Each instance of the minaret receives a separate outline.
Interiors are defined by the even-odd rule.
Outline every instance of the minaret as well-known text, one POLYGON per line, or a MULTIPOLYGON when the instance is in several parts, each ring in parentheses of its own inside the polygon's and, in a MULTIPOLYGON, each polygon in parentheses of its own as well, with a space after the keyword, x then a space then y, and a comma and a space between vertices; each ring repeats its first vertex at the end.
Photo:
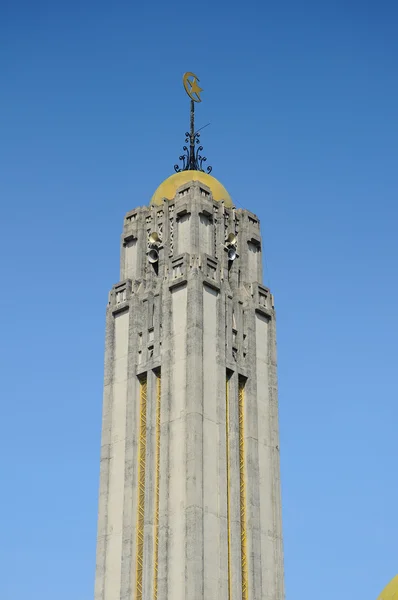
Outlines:
POLYGON ((194 124, 194 108, 202 90, 194 73, 184 75, 184 86, 191 100, 191 125, 182 167, 158 187, 148 207, 136 208, 126 214, 121 239, 120 282, 112 287, 107 305, 105 368, 95 600, 284 600, 279 451, 275 317, 273 296, 262 282, 262 241, 258 217, 247 210, 236 209, 224 186, 201 167, 205 161, 194 124))

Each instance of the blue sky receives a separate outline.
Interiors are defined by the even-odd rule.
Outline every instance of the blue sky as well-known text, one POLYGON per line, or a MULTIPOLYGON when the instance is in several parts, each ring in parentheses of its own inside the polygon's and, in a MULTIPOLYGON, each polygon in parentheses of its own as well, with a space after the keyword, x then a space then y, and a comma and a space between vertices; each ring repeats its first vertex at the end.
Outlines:
POLYGON ((185 70, 196 72, 205 91, 197 115, 198 126, 211 122, 201 136, 209 162, 236 202, 260 216, 267 261, 265 283, 271 286, 277 305, 286 599, 373 600, 398 571, 397 388, 398 319, 397 314, 398 67, 397 4, 392 1, 304 1, 226 3, 151 2, 146 5, 123 1, 49 2, 13 0, 0 6, 0 196, 1 306, 2 434, 0 438, 2 531, 0 547, 0 597, 4 600, 85 600, 93 598, 101 415, 105 307, 109 288, 118 280, 119 241, 124 213, 148 202, 156 186, 174 170, 188 124, 188 103, 180 79, 185 70))

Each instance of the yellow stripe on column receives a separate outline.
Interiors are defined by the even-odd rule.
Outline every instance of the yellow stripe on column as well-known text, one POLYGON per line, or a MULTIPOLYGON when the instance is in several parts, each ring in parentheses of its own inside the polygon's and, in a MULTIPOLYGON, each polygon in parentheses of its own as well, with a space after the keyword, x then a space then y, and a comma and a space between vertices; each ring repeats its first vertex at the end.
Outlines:
POLYGON ((244 392, 245 382, 243 378, 239 376, 238 393, 239 417, 239 447, 240 469, 240 509, 241 531, 241 559, 242 581, 242 600, 248 600, 248 576, 247 553, 246 513, 246 498, 245 475, 245 456, 244 433, 244 404, 245 396, 244 392))
POLYGON ((143 562, 144 540, 144 521, 145 499, 145 469, 146 447, 146 421, 147 399, 147 377, 140 379, 140 427, 139 438, 138 461, 138 489, 137 532, 136 555, 136 600, 142 600, 143 562))
POLYGON ((157 375, 156 386, 156 445, 155 468, 155 506, 154 529, 154 600, 157 600, 158 592, 158 558, 159 536, 159 479, 160 457, 160 421, 161 393, 161 382, 160 371, 157 375))

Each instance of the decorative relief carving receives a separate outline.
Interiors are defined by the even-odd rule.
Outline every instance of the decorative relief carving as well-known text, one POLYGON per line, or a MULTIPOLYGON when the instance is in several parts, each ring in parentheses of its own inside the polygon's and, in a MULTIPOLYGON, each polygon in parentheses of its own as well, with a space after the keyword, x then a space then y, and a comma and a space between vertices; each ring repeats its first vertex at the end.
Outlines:
POLYGON ((180 278, 186 276, 187 268, 186 258, 184 254, 183 256, 176 258, 172 261, 171 270, 171 278, 174 279, 180 278))
POLYGON ((127 303, 130 297, 132 290, 132 285, 130 280, 126 280, 116 285, 115 284, 109 294, 109 298, 108 302, 109 306, 112 306, 114 311, 118 312, 119 309, 124 310, 123 304, 127 303))
POLYGON ((205 274, 208 278, 213 280, 215 281, 217 280, 217 276, 218 262, 212 258, 208 256, 206 259, 206 270, 205 274))
POLYGON ((246 356, 248 352, 248 348, 247 335, 245 334, 243 334, 243 358, 246 358, 246 356))
POLYGON ((267 307, 267 295, 259 293, 259 304, 264 307, 267 307))
POLYGON ((229 224, 229 214, 230 213, 226 212, 224 214, 224 223, 225 237, 227 237, 228 228, 229 224))
POLYGON ((252 293, 253 299, 259 310, 263 310, 267 314, 271 316, 270 312, 273 308, 273 298, 268 288, 260 284, 252 284, 252 293))
POLYGON ((224 211, 224 240, 226 240, 228 235, 229 223, 229 218, 230 216, 228 212, 226 211, 224 211))
POLYGON ((178 193, 179 197, 182 197, 188 195, 190 191, 190 187, 188 187, 182 190, 178 193))
POLYGON ((161 222, 159 222, 157 226, 157 231, 160 239, 162 240, 163 238, 163 223, 161 222))
POLYGON ((237 236, 240 229, 240 220, 239 218, 235 216, 235 233, 237 236))
POLYGON ((183 267, 182 263, 180 264, 173 265, 172 272, 173 279, 177 278, 183 275, 183 267))
POLYGON ((169 207, 169 248, 170 246, 169 255, 173 257, 174 247, 174 205, 173 205, 169 207))
POLYGON ((127 297, 127 293, 126 288, 123 289, 119 291, 116 291, 116 303, 117 305, 122 303, 126 301, 127 297))

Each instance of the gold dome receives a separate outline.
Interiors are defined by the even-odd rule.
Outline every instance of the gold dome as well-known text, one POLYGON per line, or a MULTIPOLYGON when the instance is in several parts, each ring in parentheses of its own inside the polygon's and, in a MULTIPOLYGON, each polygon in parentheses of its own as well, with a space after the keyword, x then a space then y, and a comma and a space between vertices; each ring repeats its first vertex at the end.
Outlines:
POLYGON ((231 197, 223 185, 219 181, 209 174, 199 171, 191 170, 187 170, 174 174, 165 180, 157 189, 152 197, 150 204, 154 205, 158 205, 162 204, 164 198, 170 200, 174 199, 178 188, 186 183, 193 181, 201 182, 211 190, 214 201, 224 201, 224 203, 227 208, 233 208, 233 203, 231 197))
POLYGON ((378 600, 397 600, 398 598, 398 574, 387 586, 382 592, 378 598, 378 600))

